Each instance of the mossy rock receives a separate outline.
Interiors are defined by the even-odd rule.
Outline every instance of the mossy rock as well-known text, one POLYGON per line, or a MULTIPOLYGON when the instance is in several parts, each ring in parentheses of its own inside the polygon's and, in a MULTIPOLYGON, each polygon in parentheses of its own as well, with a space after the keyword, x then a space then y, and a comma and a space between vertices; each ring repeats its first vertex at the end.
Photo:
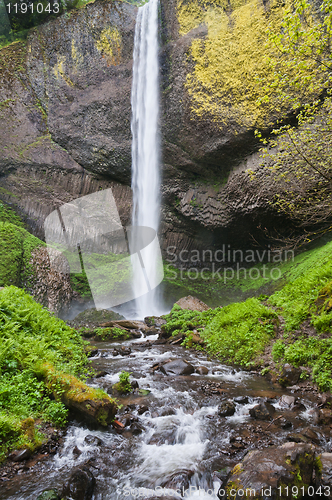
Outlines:
POLYGON ((127 330, 120 328, 114 327, 106 328, 98 328, 94 330, 94 340, 99 341, 125 340, 132 338, 132 336, 127 330))
POLYGON ((60 400, 68 409, 78 414, 86 420, 90 422, 105 426, 109 425, 114 419, 117 409, 117 405, 115 401, 107 395, 104 391, 90 387, 75 377, 58 371, 49 363, 45 363, 39 367, 39 373, 42 375, 49 390, 51 390, 56 400, 60 400))
POLYGON ((78 314, 74 319, 68 322, 72 327, 76 328, 85 327, 89 327, 90 329, 97 328, 100 323, 119 320, 124 319, 124 317, 117 313, 106 309, 98 310, 95 308, 90 308, 92 309, 87 309, 78 314))

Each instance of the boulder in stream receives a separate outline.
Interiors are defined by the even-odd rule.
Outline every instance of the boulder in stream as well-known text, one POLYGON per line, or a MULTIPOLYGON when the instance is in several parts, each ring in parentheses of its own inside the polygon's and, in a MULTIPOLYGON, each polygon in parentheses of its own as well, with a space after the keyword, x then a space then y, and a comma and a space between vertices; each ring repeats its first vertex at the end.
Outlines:
POLYGON ((209 306, 199 299, 190 295, 189 295, 178 300, 175 304, 179 306, 182 309, 186 309, 194 311, 202 312, 207 311, 209 308, 210 310, 209 306))
POLYGON ((267 403, 262 403, 260 404, 255 406, 249 410, 249 413, 251 417, 257 420, 270 420, 272 414, 273 414, 274 410, 273 406, 271 404, 267 403))
POLYGON ((70 477, 63 487, 61 497, 62 500, 91 500, 93 495, 95 484, 95 479, 92 473, 89 468, 85 466, 81 466, 73 471, 70 477))
POLYGON ((235 405, 233 401, 226 401, 222 403, 221 404, 218 408, 218 415, 222 417, 231 416, 235 413, 235 409, 236 409, 235 405))
POLYGON ((180 359, 176 359, 168 362, 160 367, 160 370, 166 375, 188 375, 192 374, 195 370, 193 366, 188 362, 186 360, 180 359))
POLYGON ((301 373, 301 369, 293 366, 287 363, 283 367, 283 369, 281 375, 278 380, 279 383, 284 387, 291 386, 297 383, 300 377, 301 373))
POLYGON ((290 492, 293 485, 297 486, 300 493, 302 485, 306 490, 309 484, 313 484, 314 475, 318 469, 316 458, 315 447, 310 444, 298 444, 291 441, 280 446, 272 446, 262 450, 257 450, 251 451, 244 457, 243 461, 234 467, 230 476, 227 481, 225 490, 233 490, 232 500, 238 500, 244 498, 240 493, 251 490, 250 498, 255 499, 262 498, 261 492, 263 488, 265 496, 262 497, 274 499, 287 497, 285 487, 288 486, 290 492), (283 495, 278 495, 279 491, 283 495))

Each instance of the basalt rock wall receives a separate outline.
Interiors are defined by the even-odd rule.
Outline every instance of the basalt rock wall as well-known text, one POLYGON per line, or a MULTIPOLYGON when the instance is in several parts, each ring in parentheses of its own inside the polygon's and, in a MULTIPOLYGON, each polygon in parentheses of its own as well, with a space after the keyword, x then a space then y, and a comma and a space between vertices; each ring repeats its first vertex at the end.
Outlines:
MULTIPOLYGON (((277 27, 283 13, 283 5, 277 2, 243 1, 225 3, 215 0, 208 4, 202 1, 161 0, 160 11, 161 112, 160 116, 163 172, 162 193, 163 197, 161 234, 164 251, 169 245, 181 249, 216 247, 223 242, 244 246, 262 237, 262 228, 287 227, 287 221, 282 220, 270 202, 278 189, 257 154, 258 144, 254 137, 254 128, 268 128, 281 116, 286 116, 289 111, 272 99, 269 106, 261 108, 257 106, 260 91, 254 77, 267 71, 264 55, 264 27, 268 21, 277 27), (238 47, 234 53, 234 40, 238 47)), ((130 223, 131 201, 131 162, 130 97, 132 77, 132 58, 137 7, 123 2, 103 2, 98 0, 82 9, 72 11, 31 31, 26 42, 15 43, 0 50, 0 198, 16 206, 26 218, 33 232, 43 238, 43 220, 55 208, 79 196, 112 186, 123 223, 130 223)))

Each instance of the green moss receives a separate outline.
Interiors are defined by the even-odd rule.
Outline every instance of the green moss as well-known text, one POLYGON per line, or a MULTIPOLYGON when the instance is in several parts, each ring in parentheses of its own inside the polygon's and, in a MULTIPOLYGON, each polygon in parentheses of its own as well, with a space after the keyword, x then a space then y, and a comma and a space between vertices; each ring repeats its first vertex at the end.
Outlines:
MULTIPOLYGON (((208 33, 205 39, 196 38, 191 41, 190 56, 194 68, 187 75, 186 85, 191 101, 191 107, 194 114, 200 117, 208 117, 217 122, 221 130, 230 123, 235 123, 239 126, 249 128, 254 126, 263 127, 269 126, 276 118, 285 114, 286 109, 281 99, 277 98, 273 84, 275 80, 275 71, 286 72, 290 78, 297 76, 295 69, 286 65, 291 55, 284 54, 271 43, 267 43, 270 33, 280 33, 285 11, 292 4, 288 0, 284 3, 274 1, 268 6, 257 0, 237 0, 229 2, 222 0, 207 1, 203 0, 186 1, 178 0, 177 15, 180 27, 179 31, 182 36, 203 22, 207 27, 208 33), (262 107, 257 104, 264 101, 262 107)), ((307 93, 307 89, 300 89, 290 86, 286 89, 291 94, 307 93)))
MULTIPOLYGON (((76 374, 84 372, 87 359, 85 352, 85 344, 80 335, 62 321, 52 315, 22 290, 13 286, 9 286, 0 291, 0 460, 4 458, 7 451, 14 447, 29 447, 33 449, 40 446, 42 438, 36 426, 31 423, 37 419, 51 422, 55 425, 62 426, 66 422, 67 410, 61 401, 55 401, 51 399, 52 388, 48 379, 42 375, 46 366, 51 366, 54 373, 60 381, 68 380, 76 374)), ((88 387, 82 382, 78 381, 76 387, 88 387)))
POLYGON ((133 391, 130 382, 130 373, 125 371, 122 371, 119 376, 119 382, 113 385, 113 388, 119 392, 125 394, 133 391))
POLYGON ((112 328, 98 328, 94 330, 95 341, 96 340, 104 341, 117 340, 125 340, 131 338, 131 335, 125 330, 120 328, 114 327, 112 328))
POLYGON ((10 223, 0 221, 0 286, 12 285, 19 286, 24 285, 28 286, 34 271, 30 261, 32 252, 39 246, 45 245, 42 241, 32 235, 22 228, 10 223))

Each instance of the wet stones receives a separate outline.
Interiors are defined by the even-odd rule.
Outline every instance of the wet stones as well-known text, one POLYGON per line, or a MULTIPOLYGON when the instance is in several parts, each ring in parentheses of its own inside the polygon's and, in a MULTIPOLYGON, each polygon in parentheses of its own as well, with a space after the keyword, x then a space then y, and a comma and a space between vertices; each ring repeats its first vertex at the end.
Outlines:
POLYGON ((331 489, 332 481, 332 453, 322 453, 319 458, 319 459, 321 463, 321 476, 320 483, 323 487, 327 487, 326 491, 330 490, 330 494, 325 496, 324 498, 331 500, 332 498, 332 487, 331 489))
POLYGON ((165 324, 166 324, 166 320, 160 317, 154 316, 144 317, 144 321, 148 327, 160 327, 165 324))
POLYGON ((222 403, 221 404, 218 408, 218 415, 222 417, 231 416, 235 413, 236 406, 235 406, 234 402, 229 400, 222 403))
POLYGON ((227 391, 224 390, 226 389, 222 389, 223 385, 222 382, 218 382, 208 381, 203 383, 199 386, 199 390, 210 396, 218 394, 222 394, 227 391))
POLYGON ((294 407, 295 402, 295 398, 294 396, 284 395, 281 397, 279 402, 281 407, 290 409, 293 407, 294 407))
POLYGON ((14 462, 21 462, 28 459, 31 455, 31 451, 28 449, 24 449, 20 450, 15 450, 8 458, 14 462))
POLYGON ((84 437, 84 442, 89 445, 100 446, 104 443, 103 442, 99 437, 92 435, 88 435, 84 437))
POLYGON ((279 384, 283 386, 284 387, 291 386, 295 385, 298 381, 300 377, 301 371, 301 369, 299 368, 294 367, 289 364, 284 364, 282 372, 280 377, 278 380, 279 384))
POLYGON ((188 375, 192 374, 195 370, 193 366, 188 362, 185 360, 181 359, 177 359, 168 362, 160 367, 160 371, 166 375, 170 376, 171 375, 177 375, 175 376, 184 375, 188 375))
POLYGON ((249 413, 251 417, 257 420, 270 420, 272 415, 274 411, 274 409, 272 405, 268 403, 260 403, 249 410, 249 413))
POLYGON ((199 366, 198 368, 197 366, 195 372, 201 375, 207 375, 208 373, 208 368, 207 368, 204 366, 199 366))
POLYGON ((239 396, 234 398, 234 402, 241 405, 244 405, 249 403, 249 398, 246 396, 239 396))
POLYGON ((115 356, 119 356, 117 355, 125 356, 130 355, 132 351, 130 347, 128 346, 120 346, 122 347, 118 347, 114 349, 113 348, 112 355, 115 356))
POLYGON ((319 410, 318 417, 318 423, 322 425, 331 425, 332 423, 332 411, 331 409, 323 408, 319 410))
POLYGON ((75 469, 72 473, 68 481, 64 484, 61 495, 61 498, 67 500, 91 500, 94 491, 95 483, 95 479, 92 473, 88 467, 82 465, 82 467, 75 469))

